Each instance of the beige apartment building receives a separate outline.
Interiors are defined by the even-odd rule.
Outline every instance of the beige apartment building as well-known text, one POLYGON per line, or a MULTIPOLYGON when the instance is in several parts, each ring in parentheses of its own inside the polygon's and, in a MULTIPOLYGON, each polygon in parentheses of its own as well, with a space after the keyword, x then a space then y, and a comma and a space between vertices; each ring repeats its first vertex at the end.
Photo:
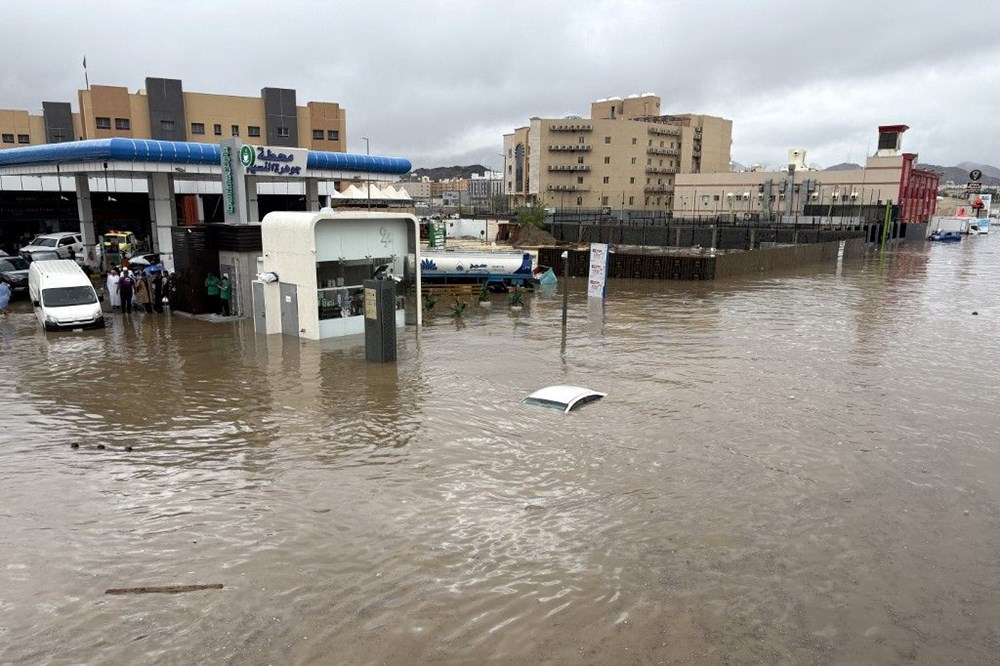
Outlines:
POLYGON ((98 139, 115 137, 217 143, 224 138, 238 135, 245 143, 306 148, 319 151, 344 152, 347 145, 346 112, 338 103, 310 102, 303 106, 297 105, 295 89, 263 88, 259 96, 249 97, 184 91, 180 80, 149 77, 145 81, 145 87, 133 93, 123 86, 94 85, 77 93, 77 112, 73 112, 69 102, 44 102, 41 116, 18 110, 0 110, 0 148, 5 148, 86 139, 98 139))
POLYGON ((661 115, 659 96, 644 94, 598 100, 592 103, 590 118, 571 116, 560 119, 531 118, 529 125, 504 136, 504 193, 512 206, 535 205, 560 209, 596 209, 670 211, 674 204, 675 177, 680 174, 730 170, 732 120, 697 114, 661 115))

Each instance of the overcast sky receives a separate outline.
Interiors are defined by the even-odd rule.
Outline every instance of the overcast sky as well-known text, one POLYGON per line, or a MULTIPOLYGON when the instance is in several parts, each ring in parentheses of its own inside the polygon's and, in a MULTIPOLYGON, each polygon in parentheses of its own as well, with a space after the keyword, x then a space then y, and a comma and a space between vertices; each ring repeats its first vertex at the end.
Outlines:
POLYGON ((370 137, 372 154, 407 157, 417 168, 477 163, 500 168, 503 134, 528 123, 530 117, 588 116, 591 101, 649 91, 661 96, 663 113, 704 113, 733 119, 732 159, 742 164, 785 165, 789 147, 806 148, 808 163, 860 162, 875 146, 878 124, 908 124, 903 150, 920 153, 920 161, 949 166, 962 161, 1000 163, 1000 132, 995 125, 1000 103, 1000 41, 992 6, 911 0, 841 0, 837 2, 718 0, 506 0, 318 2, 283 0, 104 0, 5 2, 0 107, 40 112, 42 101, 71 101, 76 112, 76 90, 84 86, 83 59, 86 55, 90 83, 142 88, 146 76, 183 79, 184 90, 253 96, 265 86, 295 88, 300 106, 310 100, 337 102, 348 111, 348 152, 365 152, 364 136, 370 137))

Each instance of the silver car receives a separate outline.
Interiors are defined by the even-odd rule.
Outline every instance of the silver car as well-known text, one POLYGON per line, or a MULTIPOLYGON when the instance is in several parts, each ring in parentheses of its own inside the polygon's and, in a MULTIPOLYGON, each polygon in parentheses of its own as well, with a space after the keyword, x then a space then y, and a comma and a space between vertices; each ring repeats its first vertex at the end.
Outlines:
POLYGON ((0 256, 0 273, 6 280, 10 286, 13 294, 26 293, 28 289, 28 282, 29 264, 23 257, 0 256))

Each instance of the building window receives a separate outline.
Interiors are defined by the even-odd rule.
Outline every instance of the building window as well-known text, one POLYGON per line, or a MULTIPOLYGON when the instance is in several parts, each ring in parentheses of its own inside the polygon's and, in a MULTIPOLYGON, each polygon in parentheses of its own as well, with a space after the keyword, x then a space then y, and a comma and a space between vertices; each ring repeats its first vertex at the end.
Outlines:
POLYGON ((215 124, 214 123, 213 128, 214 135, 219 136, 223 135, 222 134, 222 125, 220 124, 215 124))
POLYGON ((577 184, 583 184, 584 179, 583 178, 582 176, 578 176, 577 179, 577 184))
POLYGON ((584 157, 582 156, 578 156, 577 160, 578 164, 584 164, 584 157))
POLYGON ((240 136, 240 130, 238 125, 232 125, 231 128, 231 135, 234 136, 240 136))
POLYGON ((205 125, 202 123, 191 123, 191 133, 194 135, 205 135, 205 125))
POLYGON ((630 184, 635 184, 635 177, 630 177, 630 184))
POLYGON ((3 134, 2 135, 2 142, 5 143, 14 143, 14 135, 12 134, 5 133, 3 134))
POLYGON ((168 120, 164 119, 160 121, 161 131, 174 131, 176 127, 175 120, 168 120))
POLYGON ((580 144, 584 144, 585 142, 585 138, 583 137, 578 137, 578 143, 580 144))
POLYGON ((276 133, 277 137, 282 138, 287 138, 291 135, 288 127, 282 127, 280 126, 276 128, 276 133))
POLYGON ((111 130, 111 121, 110 117, 96 117, 95 121, 97 129, 104 129, 111 130))
POLYGON ((604 164, 610 164, 610 158, 611 157, 608 156, 604 157, 604 164))
POLYGON ((583 202, 582 197, 578 196, 576 200, 576 204, 577 206, 581 206, 583 202))
POLYGON ((610 144, 611 142, 611 138, 610 136, 606 136, 604 139, 605 144, 610 144))
POLYGON ((607 206, 609 202, 609 197, 604 195, 601 199, 601 205, 603 206, 607 206))
POLYGON ((609 176, 604 176, 603 179, 603 184, 609 184, 609 176))
POLYGON ((637 143, 638 139, 633 137, 632 140, 632 145, 637 145, 637 143))
POLYGON ((115 130, 130 130, 130 119, 126 118, 115 118, 115 130))
POLYGON ((633 157, 631 159, 631 164, 635 165, 637 161, 637 158, 633 157))
POLYGON ((327 130, 327 136, 328 140, 333 141, 339 141, 339 130, 327 130))
POLYGON ((53 143, 63 142, 67 140, 66 139, 65 133, 61 130, 54 130, 52 134, 53 143))
POLYGON ((323 140, 325 135, 323 129, 318 129, 320 130, 313 130, 312 132, 313 140, 323 140))
POLYGON ((634 196, 630 196, 628 199, 628 203, 630 206, 634 205, 634 196))
POLYGON ((259 126, 248 126, 248 137, 260 137, 261 134, 259 126))
POLYGON ((17 134, 17 142, 20 144, 30 144, 30 136, 27 134, 17 134))

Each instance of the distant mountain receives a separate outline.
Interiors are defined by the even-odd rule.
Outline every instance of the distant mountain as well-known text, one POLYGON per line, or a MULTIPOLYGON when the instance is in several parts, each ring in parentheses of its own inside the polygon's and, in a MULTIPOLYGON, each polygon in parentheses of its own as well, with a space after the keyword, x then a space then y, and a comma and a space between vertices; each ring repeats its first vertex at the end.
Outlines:
POLYGON ((980 165, 970 162, 960 162, 955 166, 966 170, 967 172, 978 168, 983 174, 984 176, 988 176, 992 178, 1000 178, 1000 168, 989 165, 980 165))
POLYGON ((406 177, 407 180, 419 180, 424 177, 428 177, 432 181, 440 181, 448 179, 461 178, 470 179, 473 174, 481 175, 490 170, 486 166, 478 165, 425 168, 414 169, 406 177))
POLYGON ((942 184, 951 181, 957 184, 963 184, 969 182, 969 173, 974 169, 978 169, 982 171, 983 175, 980 182, 984 185, 1000 185, 1000 169, 987 165, 976 165, 968 162, 964 162, 957 166, 947 167, 929 164, 917 164, 918 168, 938 173, 942 184))
POLYGON ((857 164, 853 163, 846 162, 833 165, 824 169, 826 171, 835 171, 856 170, 863 169, 862 165, 857 164))

